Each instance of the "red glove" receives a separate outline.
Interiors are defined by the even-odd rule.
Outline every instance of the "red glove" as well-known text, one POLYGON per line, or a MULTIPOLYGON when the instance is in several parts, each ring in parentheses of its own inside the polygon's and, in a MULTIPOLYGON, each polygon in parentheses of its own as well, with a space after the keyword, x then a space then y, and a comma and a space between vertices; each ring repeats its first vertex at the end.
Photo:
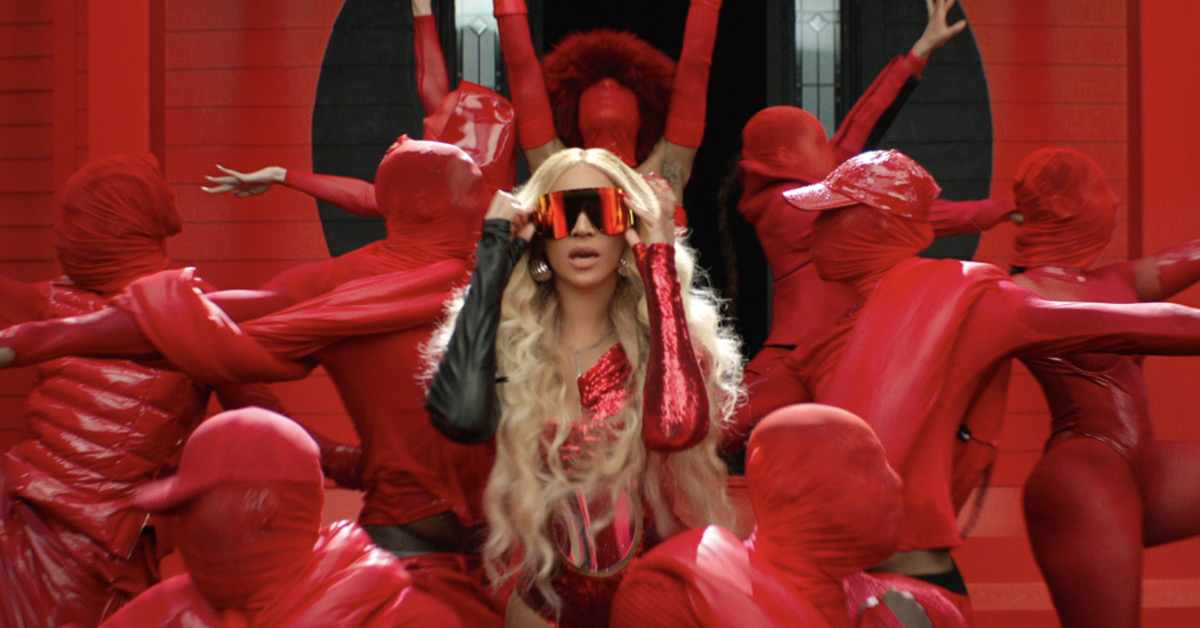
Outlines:
POLYGON ((704 133, 708 82, 717 29, 721 0, 692 0, 687 17, 681 54, 675 71, 673 89, 664 139, 677 145, 698 149, 704 133))
POLYGON ((494 15, 497 19, 502 50, 509 79, 512 103, 516 112, 518 140, 523 150, 529 150, 549 143, 557 137, 551 105, 543 77, 541 65, 534 51, 526 15, 527 11, 524 0, 495 0, 494 5, 494 15))

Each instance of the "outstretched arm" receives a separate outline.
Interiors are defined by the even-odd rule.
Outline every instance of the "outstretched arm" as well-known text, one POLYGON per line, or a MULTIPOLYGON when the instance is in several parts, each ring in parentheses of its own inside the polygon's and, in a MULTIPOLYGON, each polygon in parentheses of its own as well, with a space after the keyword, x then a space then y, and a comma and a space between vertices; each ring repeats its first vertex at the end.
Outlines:
POLYGON ((438 36, 436 23, 432 11, 432 0, 411 0, 414 29, 414 46, 417 88, 426 115, 431 115, 437 111, 442 101, 450 93, 450 82, 438 36))
POLYGON ((277 166, 271 166, 253 172, 243 173, 217 164, 217 168, 223 172, 224 176, 205 176, 212 185, 200 187, 204 191, 211 194, 229 192, 238 199, 264 193, 275 184, 281 184, 302 192, 354 214, 364 216, 379 216, 373 184, 359 179, 332 175, 324 175, 290 170, 277 166))
POLYGON ((689 180, 695 156, 704 135, 708 84, 722 0, 691 0, 685 26, 682 51, 673 78, 673 88, 661 151, 655 151, 661 163, 640 170, 660 173, 670 184, 677 198, 682 198, 683 191, 689 180))
POLYGON ((526 16, 527 10, 524 0, 494 0, 494 14, 498 23, 501 46, 508 77, 512 101, 516 113, 518 139, 531 171, 536 171, 537 167, 551 155, 565 147, 556 134, 551 104, 545 84, 540 63, 533 48, 532 39, 526 16))
POLYGON ((1161 301, 1169 298, 1200 280, 1200 240, 1193 241, 1164 250, 1131 263, 1136 291, 1139 299, 1143 301, 1161 301))
POLYGON ((938 199, 931 205, 929 220, 937 236, 981 233, 991 229, 1002 222, 1015 219, 1016 209, 1012 200, 1001 198, 990 198, 976 201, 953 201, 938 199))

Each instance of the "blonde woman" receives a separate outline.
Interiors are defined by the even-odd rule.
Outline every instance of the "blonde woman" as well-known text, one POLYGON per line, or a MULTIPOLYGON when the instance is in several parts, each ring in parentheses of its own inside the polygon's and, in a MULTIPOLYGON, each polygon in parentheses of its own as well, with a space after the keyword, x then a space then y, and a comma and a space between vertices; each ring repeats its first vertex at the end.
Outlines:
POLYGON ((736 338, 722 325, 712 292, 697 285, 693 251, 675 235, 671 187, 656 177, 647 181, 611 153, 601 149, 565 149, 548 158, 515 197, 500 192, 488 211, 471 285, 431 343, 429 354, 440 357, 427 400, 435 425, 456 441, 481 442, 495 437, 496 459, 483 500, 489 528, 484 554, 489 577, 498 586, 516 587, 508 613, 509 625, 607 626, 609 602, 625 566, 649 546, 682 529, 731 519, 725 491, 725 469, 715 453, 720 431, 739 399, 740 360, 736 338))

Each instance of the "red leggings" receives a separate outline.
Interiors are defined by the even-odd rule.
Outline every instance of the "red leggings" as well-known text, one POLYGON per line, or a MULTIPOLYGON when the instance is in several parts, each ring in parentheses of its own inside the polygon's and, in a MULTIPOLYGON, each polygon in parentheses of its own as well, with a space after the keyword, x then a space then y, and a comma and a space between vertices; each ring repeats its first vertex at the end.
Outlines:
POLYGON ((1140 625, 1143 548, 1200 535, 1200 442, 1151 442, 1128 461, 1106 444, 1091 438, 1079 437, 1055 443, 1048 449, 1026 483, 1024 500, 1026 522, 1034 555, 1046 581, 1064 627, 1126 627, 1140 625))

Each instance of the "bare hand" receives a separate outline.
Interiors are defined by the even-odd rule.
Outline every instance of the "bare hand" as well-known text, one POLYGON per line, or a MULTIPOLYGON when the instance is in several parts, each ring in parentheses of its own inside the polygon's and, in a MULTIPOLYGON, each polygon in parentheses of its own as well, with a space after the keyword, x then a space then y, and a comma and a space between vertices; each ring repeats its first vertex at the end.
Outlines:
POLYGON ((504 191, 498 191, 493 198, 484 219, 501 219, 510 221, 513 225, 516 237, 529 241, 533 236, 535 227, 531 220, 531 211, 522 206, 512 194, 504 191))
POLYGON ((928 59, 931 53, 944 45, 966 28, 966 20, 961 20, 952 25, 947 24, 947 14, 958 0, 926 0, 926 4, 929 18, 926 28, 921 36, 912 48, 913 55, 920 59, 928 59))
POLYGON ((411 4, 412 6, 412 11, 414 16, 431 15, 432 13, 432 0, 412 0, 411 4))
POLYGON ((270 166, 251 173, 242 173, 217 164, 216 168, 225 174, 225 176, 208 176, 204 177, 213 185, 200 187, 203 191, 213 194, 227 192, 238 198, 242 198, 263 193, 270 189, 273 184, 282 183, 288 170, 277 166, 270 166))
MULTIPOLYGON (((674 217, 676 201, 676 197, 669 183, 660 176, 653 174, 643 176, 655 193, 656 207, 648 208, 640 207, 627 196, 626 203, 634 212, 638 221, 648 226, 648 244, 659 242, 673 244, 675 239, 675 228, 674 217)), ((632 246, 642 242, 638 229, 628 229, 625 233, 627 242, 632 246)))

